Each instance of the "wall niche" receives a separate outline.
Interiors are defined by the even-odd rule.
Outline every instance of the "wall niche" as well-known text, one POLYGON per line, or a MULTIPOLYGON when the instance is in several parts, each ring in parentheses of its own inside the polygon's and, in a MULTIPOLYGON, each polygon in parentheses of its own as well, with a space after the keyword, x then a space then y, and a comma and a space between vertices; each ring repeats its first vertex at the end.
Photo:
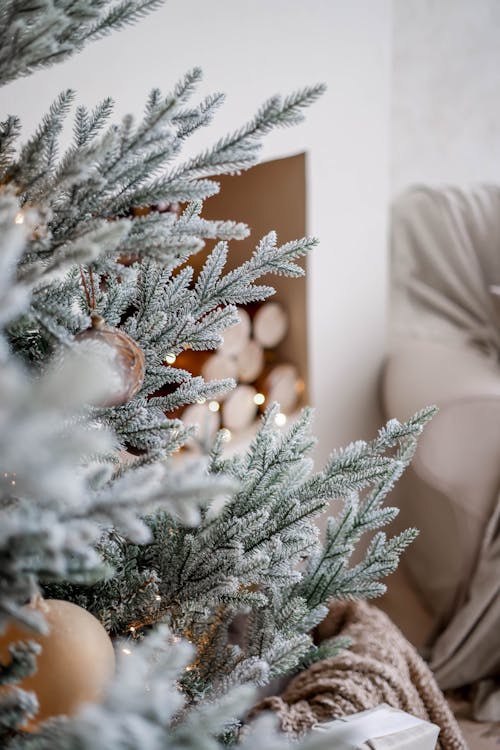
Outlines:
MULTIPOLYGON (((237 377, 239 392, 217 403, 193 405, 184 411, 183 418, 188 422, 199 423, 211 432, 217 425, 227 428, 228 436, 235 448, 250 437, 254 430, 257 411, 265 408, 273 382, 285 394, 289 388, 295 388, 298 396, 293 407, 283 408, 281 418, 283 425, 308 399, 307 374, 308 370, 307 333, 306 277, 292 279, 280 276, 268 275, 258 282, 273 286, 277 293, 268 301, 277 303, 285 313, 288 323, 285 337, 275 346, 264 348, 264 367, 260 376, 242 381, 237 377), (257 394, 266 393, 266 402, 254 409, 248 405, 249 415, 245 417, 245 401, 253 398, 257 394), (212 414, 207 414, 208 406, 212 407, 212 414), (293 386, 293 371, 297 377, 293 386)), ((203 216, 208 219, 244 221, 250 228, 250 235, 243 240, 230 242, 227 271, 248 259, 261 238, 272 230, 276 230, 279 245, 306 235, 306 155, 301 153, 288 157, 264 162, 241 174, 220 177, 221 189, 218 194, 205 201, 203 216)), ((199 372, 211 380, 206 355, 191 367, 198 353, 187 353, 178 358, 176 365, 199 372)), ((200 253, 189 260, 197 273, 215 244, 211 240, 200 253)), ((252 320, 250 339, 254 338, 257 316, 264 309, 257 304, 245 307, 252 320)), ((215 370, 212 377, 223 377, 232 373, 217 370, 217 363, 212 360, 215 370)), ((305 268, 308 259, 301 259, 300 264, 305 268)))

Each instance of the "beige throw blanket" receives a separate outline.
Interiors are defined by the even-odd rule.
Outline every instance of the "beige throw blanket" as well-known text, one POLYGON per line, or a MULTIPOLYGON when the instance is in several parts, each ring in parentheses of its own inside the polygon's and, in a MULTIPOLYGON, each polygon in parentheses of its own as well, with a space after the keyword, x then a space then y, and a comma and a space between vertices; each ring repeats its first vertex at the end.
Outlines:
POLYGON ((403 635, 381 610, 364 602, 336 602, 331 608, 329 616, 318 629, 319 639, 340 635, 351 637, 354 645, 334 658, 318 662, 294 678, 281 696, 270 697, 261 702, 254 712, 270 710, 278 714, 283 730, 294 738, 309 730, 315 724, 375 707, 383 702, 440 726, 440 746, 442 750, 466 750, 467 746, 448 706, 429 669, 403 635))

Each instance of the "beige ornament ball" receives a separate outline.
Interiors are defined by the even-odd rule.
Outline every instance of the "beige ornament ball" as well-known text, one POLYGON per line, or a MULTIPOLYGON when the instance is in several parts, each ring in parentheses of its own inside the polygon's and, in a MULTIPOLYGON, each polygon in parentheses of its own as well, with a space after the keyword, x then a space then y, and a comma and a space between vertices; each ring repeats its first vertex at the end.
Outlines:
POLYGON ((39 714, 22 728, 27 731, 36 731, 39 724, 52 717, 62 715, 73 716, 83 703, 100 701, 106 686, 114 674, 115 656, 111 641, 106 631, 95 617, 79 606, 62 600, 39 600, 34 606, 42 611, 50 631, 45 636, 22 627, 17 623, 10 624, 4 633, 0 634, 0 663, 10 662, 9 645, 22 641, 30 640, 39 643, 43 650, 37 658, 37 672, 19 683, 18 687, 35 693, 39 703, 39 714))
POLYGON ((144 380, 145 372, 145 358, 144 353, 138 345, 130 336, 120 329, 108 326, 102 317, 92 312, 91 319, 91 327, 79 333, 75 337, 76 341, 94 340, 106 346, 113 351, 115 364, 122 384, 118 391, 108 398, 105 402, 99 405, 108 407, 117 406, 127 403, 141 388, 144 380))

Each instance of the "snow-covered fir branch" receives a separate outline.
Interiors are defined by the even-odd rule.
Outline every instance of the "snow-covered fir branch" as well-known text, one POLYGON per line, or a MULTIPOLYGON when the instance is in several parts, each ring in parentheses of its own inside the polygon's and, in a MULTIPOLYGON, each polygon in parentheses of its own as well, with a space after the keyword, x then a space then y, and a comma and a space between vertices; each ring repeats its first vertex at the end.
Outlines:
POLYGON ((23 606, 37 590, 37 580, 90 580, 103 575, 105 567, 96 546, 105 528, 113 529, 136 543, 146 542, 150 537, 149 529, 140 516, 160 506, 184 523, 198 523, 200 506, 231 492, 235 485, 230 479, 207 475, 206 468, 199 461, 187 470, 173 470, 164 464, 158 464, 128 473, 111 482, 113 467, 93 463, 90 456, 111 452, 117 441, 89 416, 86 403, 114 383, 97 350, 95 358, 67 357, 58 369, 50 369, 36 383, 18 366, 4 365, 0 372, 0 421, 2 425, 0 442, 0 626, 10 617, 23 619, 30 614, 23 606))
POLYGON ((61 61, 83 48, 87 42, 98 39, 135 22, 162 4, 165 0, 77 0, 39 0, 35 3, 22 0, 1 0, 0 5, 0 85, 39 69, 61 61))
POLYGON ((250 260, 222 275, 228 248, 227 241, 240 239, 249 233, 244 224, 228 221, 208 221, 201 216, 203 199, 218 190, 218 184, 206 177, 246 168, 256 162, 264 133, 277 126, 299 122, 302 110, 323 92, 319 85, 283 99, 272 97, 246 126, 185 163, 176 164, 186 137, 210 122, 223 97, 213 94, 194 106, 188 104, 202 75, 197 68, 187 74, 166 97, 154 89, 148 98, 143 119, 137 123, 127 116, 120 125, 105 128, 113 107, 109 98, 90 112, 81 107, 76 110, 73 145, 59 159, 58 138, 73 98, 73 91, 62 92, 34 134, 17 152, 14 147, 17 126, 11 117, 4 123, 0 145, 3 190, 17 196, 19 220, 28 228, 25 248, 17 262, 17 281, 31 288, 30 309, 10 322, 8 333, 12 346, 32 364, 41 364, 58 346, 72 347, 73 336, 90 325, 88 300, 81 282, 80 264, 95 280, 95 309, 109 325, 120 326, 141 347, 146 359, 146 377, 139 394, 127 404, 95 415, 118 434, 123 446, 142 452, 144 464, 168 455, 187 440, 189 433, 167 415, 179 407, 222 394, 231 383, 210 384, 163 364, 166 354, 177 354, 186 348, 198 350, 215 349, 222 341, 223 331, 237 321, 235 305, 267 298, 274 289, 255 282, 266 273, 298 276, 304 272, 295 262, 315 245, 309 238, 279 246, 274 232, 261 240, 250 260), (208 239, 220 239, 196 281, 191 267, 179 268, 208 239), (135 216, 133 208, 188 200, 180 215, 167 211, 135 216))
POLYGON ((142 120, 136 124, 131 116, 126 116, 120 124, 105 128, 113 104, 107 99, 90 112, 79 106, 76 113, 73 144, 59 159, 58 154, 59 134, 74 98, 74 92, 67 90, 54 102, 35 133, 16 153, 14 149, 20 127, 12 115, 0 127, 1 182, 14 185, 21 207, 39 211, 39 219, 21 263, 22 273, 42 277, 61 259, 72 256, 77 263, 95 259, 91 250, 85 260, 83 248, 97 232, 102 234, 100 256, 131 252, 135 257, 147 254, 150 241, 156 258, 162 250, 161 260, 185 258, 206 237, 229 239, 245 236, 245 226, 231 222, 211 222, 200 219, 200 201, 218 191, 218 182, 207 178, 223 173, 233 173, 256 163, 264 134, 272 128, 287 125, 300 119, 301 110, 322 93, 323 86, 312 87, 282 101, 275 97, 266 104, 257 118, 232 136, 230 154, 221 142, 194 159, 198 168, 192 169, 193 159, 176 165, 186 137, 186 122, 190 133, 209 124, 222 101, 222 95, 209 96, 195 106, 185 107, 201 77, 200 69, 193 69, 164 97, 155 89, 148 99, 142 120), (132 208, 178 202, 192 204, 179 222, 169 213, 139 218, 132 228, 127 220, 132 208), (123 236, 123 245, 112 231, 124 221, 123 236))
POLYGON ((125 633, 165 618, 176 633, 198 645, 196 662, 182 682, 191 695, 222 695, 232 686, 246 681, 261 684, 314 658, 316 651, 309 633, 326 615, 328 602, 336 598, 366 598, 380 595, 386 589, 381 580, 396 568, 401 553, 417 533, 411 529, 389 540, 377 530, 393 521, 398 509, 382 505, 387 494, 411 459, 419 433, 434 412, 426 409, 404 425, 392 420, 372 442, 357 442, 332 455, 324 469, 314 474, 308 454, 314 443, 310 431, 311 413, 309 409, 284 435, 274 426, 275 409, 270 409, 247 454, 226 459, 220 455, 221 443, 215 445, 209 469, 216 475, 233 477, 239 488, 219 512, 203 511, 200 526, 187 529, 162 511, 147 518, 153 541, 137 548, 114 533, 99 544, 103 560, 117 572, 108 580, 91 587, 50 587, 51 595, 66 597, 94 612, 113 633, 125 633), (329 523, 325 539, 318 538, 317 517, 326 510, 332 499, 340 506, 329 523), (353 566, 349 562, 361 535, 376 531, 362 561, 353 566), (245 611, 249 617, 238 644, 231 640, 232 622, 245 611))

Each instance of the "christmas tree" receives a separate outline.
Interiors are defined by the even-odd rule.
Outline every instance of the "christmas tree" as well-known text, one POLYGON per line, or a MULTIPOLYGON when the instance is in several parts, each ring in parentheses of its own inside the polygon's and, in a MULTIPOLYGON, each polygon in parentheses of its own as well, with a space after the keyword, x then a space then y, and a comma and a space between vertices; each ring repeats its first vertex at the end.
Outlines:
MULTIPOLYGON (((276 405, 266 410, 260 430, 245 453, 227 458, 221 432, 203 456, 181 464, 170 458, 193 434, 172 411, 230 390, 232 381, 206 382, 175 366, 174 357, 185 349, 212 350, 222 343, 224 330, 237 321, 236 305, 268 298, 273 288, 257 283, 264 274, 302 275, 297 260, 312 249, 316 240, 305 238, 279 246, 274 232, 261 239, 251 257, 238 268, 224 272, 229 243, 248 235, 244 224, 203 219, 203 200, 218 191, 217 175, 237 173, 256 164, 262 139, 273 128, 299 123, 303 110, 323 92, 322 85, 266 101, 250 122, 197 156, 182 160, 184 140, 210 123, 223 98, 219 93, 193 103, 200 70, 190 71, 168 95, 152 90, 139 123, 130 116, 111 126, 112 101, 108 98, 93 109, 75 108, 72 147, 60 155, 57 142, 75 94, 63 91, 28 142, 18 145, 20 124, 11 114, 0 124, 0 324, 1 328, 0 447, 0 733, 2 747, 47 749, 213 747, 240 741, 243 747, 284 745, 265 720, 241 733, 243 718, 255 699, 254 688, 332 654, 347 644, 336 641, 314 644, 310 631, 323 619, 332 598, 379 596, 415 530, 388 539, 381 530, 398 512, 382 503, 413 455, 417 438, 433 410, 421 412, 404 425, 391 420, 372 442, 357 442, 333 453, 323 470, 312 471, 311 412, 307 408, 285 433, 275 427, 276 405), (74 646, 71 657, 61 649, 69 631, 76 640, 87 627, 95 634, 95 659, 74 646), (188 262, 208 238, 217 241, 197 277, 188 262), (337 503, 323 540, 314 522, 333 499, 337 503), (350 563, 356 543, 368 532, 372 537, 361 562, 350 563), (112 638, 119 662, 115 674, 108 638, 97 619, 112 638), (67 707, 80 694, 85 707, 67 707), (43 654, 54 654, 43 670, 43 654), (59 689, 53 706, 46 697, 59 689)), ((71 55, 87 43, 154 10, 159 0, 47 0, 35 3, 0 0, 0 81, 6 82, 71 55)), ((326 745, 321 735, 304 743, 310 748, 326 745)))

